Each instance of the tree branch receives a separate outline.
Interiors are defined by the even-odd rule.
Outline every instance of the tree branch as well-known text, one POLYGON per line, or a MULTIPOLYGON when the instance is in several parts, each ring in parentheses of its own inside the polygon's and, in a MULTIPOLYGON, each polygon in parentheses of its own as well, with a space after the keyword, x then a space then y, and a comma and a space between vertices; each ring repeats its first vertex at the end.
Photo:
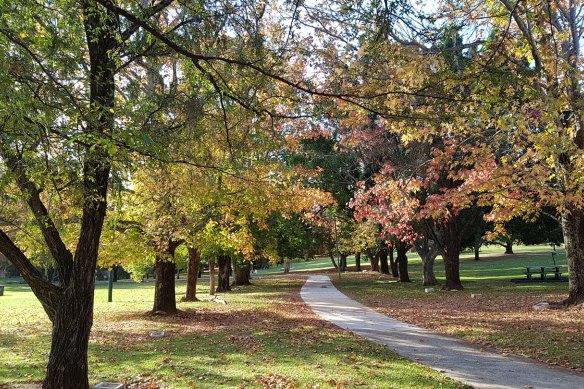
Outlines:
POLYGON ((517 3, 513 4, 508 0, 500 0, 500 1, 510 13, 524 37, 527 41, 530 47, 531 52, 536 65, 536 69, 540 70, 543 69, 543 65, 537 44, 533 35, 530 29, 525 22, 519 15, 517 11, 517 3))
POLYGON ((55 315, 56 303, 61 293, 61 288, 44 279, 41 274, 32 264, 22 251, 16 246, 4 231, 0 228, 0 252, 5 255, 10 262, 17 268, 21 275, 31 288, 36 297, 38 298, 49 318, 52 321, 55 315))
MULTIPOLYGON (((174 0, 163 0, 156 4, 151 6, 144 10, 144 12, 141 16, 145 19, 147 19, 153 16, 162 11, 171 4, 172 4, 174 0)), ((128 40, 140 27, 140 25, 136 23, 132 23, 127 29, 120 33, 121 37, 124 42, 128 40)))
POLYGON ((57 267, 62 285, 68 283, 70 278, 73 265, 73 258, 71 253, 66 247, 53 221, 40 197, 41 190, 30 180, 25 170, 23 161, 20 155, 12 153, 4 142, 0 140, 0 154, 5 164, 14 176, 16 183, 20 190, 26 197, 26 201, 33 214, 51 254, 57 263, 57 267))
POLYGON ((377 113, 366 107, 353 99, 369 99, 389 95, 401 95, 430 98, 441 100, 452 100, 452 98, 439 95, 434 95, 405 91, 385 91, 371 96, 352 93, 334 93, 310 88, 303 85, 299 82, 292 81, 285 77, 271 72, 251 62, 239 59, 217 56, 212 56, 194 53, 175 42, 159 30, 130 12, 113 4, 108 0, 97 0, 95 1, 112 12, 123 17, 132 22, 138 25, 158 39, 168 47, 177 53, 192 60, 196 64, 203 62, 222 62, 231 65, 246 67, 283 84, 310 95, 317 96, 341 99, 349 103, 356 105, 373 113, 377 113))

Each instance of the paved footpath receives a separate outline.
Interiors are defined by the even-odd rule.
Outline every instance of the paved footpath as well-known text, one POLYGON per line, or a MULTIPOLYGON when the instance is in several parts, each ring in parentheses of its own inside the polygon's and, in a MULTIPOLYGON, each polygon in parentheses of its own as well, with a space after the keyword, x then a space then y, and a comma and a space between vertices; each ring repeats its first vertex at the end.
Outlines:
POLYGON ((317 315, 324 319, 377 343, 382 344, 406 357, 433 368, 454 379, 477 388, 491 388, 584 389, 584 376, 575 374, 566 369, 549 367, 523 358, 504 356, 488 350, 481 352, 477 346, 464 341, 441 335, 428 330, 387 317, 349 298, 334 287, 328 276, 311 276, 301 290, 301 296, 317 315))

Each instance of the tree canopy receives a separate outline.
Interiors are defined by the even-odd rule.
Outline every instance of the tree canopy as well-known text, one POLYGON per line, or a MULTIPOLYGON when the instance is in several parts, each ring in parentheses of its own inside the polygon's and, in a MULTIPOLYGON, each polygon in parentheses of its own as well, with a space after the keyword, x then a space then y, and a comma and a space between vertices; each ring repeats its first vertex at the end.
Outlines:
MULTIPOLYGON (((429 267, 426 282, 436 282, 430 266, 439 252, 446 261, 446 289, 461 289, 459 254, 469 235, 493 226, 480 237, 492 241, 519 231, 521 218, 557 235, 561 224, 569 265, 569 305, 584 302, 584 121, 582 111, 582 61, 583 5, 579 2, 443 0, 428 10, 408 1, 201 1, 22 0, 0 2, 0 104, 0 250, 31 287, 54 325, 45 388, 87 388, 87 345, 91 328, 96 267, 122 264, 139 269, 152 262, 157 268, 157 292, 174 302, 174 251, 182 243, 204 257, 221 262, 219 272, 229 284, 229 262, 271 257, 278 260, 317 251, 366 253, 387 272, 387 249, 396 247, 402 281, 408 281, 406 250, 413 245, 429 267), (38 269, 40 265, 56 269, 57 276, 49 278, 38 269)), ((519 234, 526 244, 536 240, 528 234, 519 234)))

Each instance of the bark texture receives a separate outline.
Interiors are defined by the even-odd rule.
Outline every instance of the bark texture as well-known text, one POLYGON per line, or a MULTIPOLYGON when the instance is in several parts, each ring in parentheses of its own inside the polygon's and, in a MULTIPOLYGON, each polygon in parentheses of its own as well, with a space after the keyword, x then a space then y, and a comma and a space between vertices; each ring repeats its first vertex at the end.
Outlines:
POLYGON ((389 257, 391 273, 394 278, 398 278, 399 276, 398 265, 396 261, 394 259, 394 249, 395 248, 391 247, 389 249, 389 257))
POLYGON ((435 256, 432 258, 428 258, 427 260, 423 261, 423 286, 433 286, 438 285, 440 284, 436 277, 433 269, 435 260, 435 256))
POLYGON ((355 255, 355 257, 356 271, 359 272, 361 271, 361 253, 359 252, 358 251, 355 255))
POLYGON ((242 285, 251 285, 250 279, 251 271, 251 265, 249 262, 245 262, 238 267, 235 272, 235 275, 233 284, 241 286, 242 285))
POLYGON ((366 254, 370 262, 371 271, 379 271, 379 257, 377 252, 376 252, 372 249, 366 249, 366 254))
POLYGON ((379 251, 379 262, 380 264, 379 269, 380 273, 385 274, 390 274, 390 270, 389 266, 388 257, 389 251, 387 247, 381 247, 379 251))
POLYGON ((6 233, 0 229, 0 250, 19 271, 23 278, 31 288, 35 295, 41 303, 50 320, 53 321, 56 315, 57 303, 62 295, 62 288, 52 284, 44 279, 38 270, 32 264, 20 249, 17 247, 6 233))
POLYGON ((562 224, 569 271, 569 293, 568 298, 563 302, 567 305, 584 304, 584 210, 578 209, 574 209, 562 217, 562 224))
POLYGON ((419 256, 421 257, 423 265, 423 285, 428 286, 439 285, 439 283, 435 276, 434 267, 435 259, 439 252, 439 248, 437 244, 433 241, 424 238, 419 240, 415 242, 414 247, 419 256))
POLYGON ((199 250, 192 247, 188 247, 188 257, 187 280, 187 285, 185 297, 184 296, 183 301, 198 301, 196 294, 196 290, 201 259, 199 250))
POLYGON ((399 278, 400 282, 411 282, 409 277, 407 252, 410 248, 402 242, 398 242, 396 245, 397 256, 397 260, 399 272, 399 278))
POLYGON ((112 282, 116 282, 118 281, 119 273, 120 266, 119 265, 115 265, 112 267, 112 271, 113 277, 112 282))
MULTIPOLYGON (((53 320, 53 332, 47 374, 43 384, 44 389, 89 389, 87 353, 89 335, 92 326, 95 273, 101 234, 106 211, 111 156, 100 145, 88 147, 83 164, 83 196, 84 200, 80 234, 73 261, 69 252, 56 231, 52 232, 42 228, 45 241, 60 255, 54 259, 58 262, 59 275, 63 289, 59 301, 55 304, 55 314, 53 320)), ((87 125, 89 134, 93 136, 108 136, 112 132, 115 83, 115 56, 111 55, 117 45, 115 16, 110 12, 102 9, 92 2, 82 1, 82 8, 90 66, 89 89, 89 101, 94 115, 87 125)), ((47 224, 46 218, 42 223, 47 224)))
POLYGON ((52 325, 53 334, 51 344, 51 351, 48 365, 47 376, 43 385, 44 388, 77 388, 79 384, 89 387, 88 378, 88 365, 87 361, 88 343, 93 317, 93 290, 85 290, 81 296, 75 289, 68 288, 61 303, 58 307, 52 325))
POLYGON ((216 292, 226 292, 231 290, 229 279, 230 274, 231 270, 231 257, 227 255, 218 255, 218 270, 217 285, 216 292))
POLYGON ((177 312, 176 305, 175 278, 176 269, 173 261, 163 254, 158 254, 156 259, 155 268, 156 279, 155 284, 155 291, 154 304, 152 312, 156 314, 160 313, 169 314, 173 314, 177 312))
POLYGON ((214 295, 216 292, 216 273, 215 262, 212 258, 209 262, 210 283, 210 287, 209 292, 210 295, 214 295))
POLYGON ((479 245, 475 245, 474 248, 474 260, 476 261, 480 261, 480 247, 479 245))
POLYGON ((169 240, 164 251, 160 252, 156 254, 155 271, 155 295, 152 313, 165 314, 174 314, 177 312, 176 305, 176 290, 175 286, 176 266, 174 262, 174 254, 178 246, 184 242, 181 240, 177 241, 169 240))
POLYGON ((339 262, 340 270, 341 272, 345 272, 347 268, 347 259, 348 255, 341 252, 339 262))
POLYGON ((447 290, 462 290, 463 286, 460 278, 459 263, 459 259, 461 248, 461 235, 458 229, 456 219, 450 219, 447 223, 444 233, 444 259, 446 282, 442 289, 447 290))

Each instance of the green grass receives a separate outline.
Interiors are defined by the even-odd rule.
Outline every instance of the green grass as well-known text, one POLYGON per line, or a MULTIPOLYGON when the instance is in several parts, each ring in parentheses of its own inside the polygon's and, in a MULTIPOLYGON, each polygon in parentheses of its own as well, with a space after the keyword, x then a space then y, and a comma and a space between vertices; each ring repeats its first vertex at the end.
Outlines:
MULTIPOLYGON (((316 319, 309 310, 298 301, 297 292, 302 283, 302 279, 254 280, 257 284, 220 296, 229 302, 227 306, 207 301, 178 304, 184 314, 177 318, 153 317, 144 314, 152 305, 153 283, 118 282, 115 286, 113 303, 107 303, 107 283, 98 283, 95 298, 95 321, 89 348, 90 382, 113 381, 148 385, 152 381, 163 388, 306 387, 426 388, 431 387, 456 388, 460 385, 427 368, 397 356, 386 349, 316 319), (169 336, 159 340, 150 340, 148 333, 163 329, 169 336)), ((50 345, 50 324, 28 286, 8 285, 4 296, 0 298, 0 385, 21 385, 42 380, 50 345)), ((198 297, 208 300, 208 286, 203 282, 198 297)), ((181 282, 177 290, 183 291, 185 284, 181 282)))
MULTIPOLYGON (((90 383, 107 380, 148 384, 152 380, 162 387, 188 388, 191 382, 198 388, 233 387, 317 387, 362 387, 375 388, 456 387, 456 383, 445 379, 431 370, 401 358, 383 348, 330 326, 301 311, 301 305, 284 305, 302 284, 300 279, 272 278, 266 274, 282 272, 278 266, 260 273, 253 281, 257 284, 222 295, 228 302, 226 306, 207 301, 178 304, 187 313, 175 320, 144 315, 152 307, 153 283, 136 284, 127 280, 115 284, 114 303, 107 303, 107 282, 99 282, 96 289, 95 322, 90 343, 90 383), (165 330, 169 335, 161 340, 150 340, 148 333, 165 330)), ((552 264, 548 246, 515 247, 515 256, 501 256, 503 248, 491 245, 482 252, 482 261, 474 262, 472 253, 462 254, 461 272, 466 291, 425 293, 421 281, 421 261, 413 254, 409 254, 412 283, 404 285, 374 274, 343 274, 339 282, 334 274, 333 280, 346 293, 367 304, 392 307, 413 306, 426 307, 432 321, 443 321, 441 330, 463 338, 534 357, 543 361, 577 367, 584 367, 584 338, 581 321, 575 323, 561 316, 557 321, 547 314, 532 314, 520 306, 522 317, 512 308, 504 308, 506 302, 524 299, 530 304, 533 298, 546 298, 567 293, 567 283, 513 284, 510 278, 522 278, 523 267, 529 265, 552 264), (467 308, 470 293, 482 293, 485 306, 467 308), (431 315, 434 309, 456 313, 458 319, 452 319, 453 315, 431 315), (523 338, 536 339, 526 348, 517 348, 523 338)), ((28 286, 2 282, 6 285, 5 296, 0 297, 0 385, 21 385, 42 380, 50 346, 50 323, 28 286)), ((331 269, 330 258, 292 263, 293 271, 331 269)), ((199 297, 209 301, 207 281, 200 282, 199 297)), ((444 280, 441 260, 436 263, 437 278, 444 280)), ((177 287, 179 300, 184 290, 184 280, 177 287)), ((559 264, 565 264, 565 256, 561 252, 556 259, 559 264)), ((401 318, 407 320, 408 311, 401 318)))
MULTIPOLYGON (((313 271, 318 270, 323 270, 333 268, 332 263, 330 258, 326 257, 320 257, 315 259, 305 260, 301 259, 293 261, 291 264, 291 272, 313 271)), ((267 269, 262 269, 258 270, 258 274, 262 275, 275 274, 279 274, 283 273, 283 264, 273 265, 267 269)), ((354 257, 352 256, 348 258, 348 265, 354 265, 354 257)))
MULTIPOLYGON (((465 253, 461 254, 460 269, 461 279, 466 292, 472 293, 479 293, 487 296, 504 295, 528 295, 539 294, 546 295, 567 293, 568 282, 557 283, 512 283, 512 279, 524 279, 525 266, 546 265, 553 264, 549 246, 521 246, 515 247, 515 255, 502 255, 502 248, 497 246, 490 246, 481 252, 481 261, 474 261, 474 253, 465 253)), ((418 254, 408 253, 409 263, 408 269, 412 283, 400 283, 385 277, 380 278, 371 286, 369 282, 364 285, 362 279, 348 278, 341 275, 341 282, 336 276, 332 279, 344 290, 357 296, 361 295, 378 294, 388 298, 434 298, 435 294, 425 292, 422 283, 422 266, 418 254), (386 284, 393 284, 389 288, 386 284)), ((440 257, 436 259, 434 270, 438 280, 443 283, 445 279, 443 262, 440 257)), ((564 250, 558 250, 556 257, 556 264, 564 266, 566 273, 566 259, 564 250)), ((436 293, 445 294, 454 293, 438 291, 438 286, 436 293)))
MULTIPOLYGON (((519 246, 514 246, 515 255, 504 256, 503 260, 511 260, 515 266, 510 268, 506 263, 498 269, 488 261, 474 261, 474 252, 468 251, 461 253, 461 262, 463 269, 467 271, 462 278, 488 277, 489 279, 514 278, 521 277, 525 265, 553 265, 551 253, 552 249, 549 245, 519 246), (514 258, 519 262, 513 262, 514 258), (472 274, 475 270, 478 274, 472 274)), ((334 269, 330 257, 321 257, 306 261, 301 259, 291 262, 291 272, 321 271, 334 269)), ((504 248, 498 245, 490 245, 481 247, 480 258, 485 259, 503 256, 504 248)), ((408 262, 414 273, 421 268, 421 260, 417 253, 412 252, 408 254, 408 262)), ((262 269, 258 271, 260 275, 265 274, 278 274, 283 272, 283 265, 274 265, 267 269, 262 269)), ((557 265, 566 265, 565 253, 562 249, 557 249, 556 261, 557 265)), ((368 269, 369 265, 366 256, 362 254, 361 261, 362 269, 368 269)), ((436 269, 438 273, 443 270, 443 264, 440 256, 436 261, 436 269)), ((355 266, 355 256, 349 256, 347 260, 348 266, 355 266)))
MULTIPOLYGON (((580 309, 533 311, 531 305, 543 301, 560 301, 567 296, 568 283, 512 283, 511 278, 524 279, 525 266, 553 264, 549 246, 515 247, 515 255, 503 255, 500 247, 490 247, 480 261, 474 261, 472 252, 462 256, 460 269, 464 290, 456 292, 441 291, 439 285, 430 293, 425 293, 422 283, 422 265, 415 260, 409 267, 412 283, 399 283, 387 276, 382 276, 377 273, 343 273, 339 281, 336 275, 330 277, 336 286, 351 297, 388 315, 445 333, 485 345, 492 346, 502 351, 529 356, 543 362, 584 370, 584 320, 580 309), (480 298, 472 299, 470 294, 480 294, 480 298)), ((439 281, 444 282, 444 265, 438 260, 435 269, 439 281)), ((566 265, 566 259, 563 251, 559 251, 555 261, 560 265, 566 265)))

